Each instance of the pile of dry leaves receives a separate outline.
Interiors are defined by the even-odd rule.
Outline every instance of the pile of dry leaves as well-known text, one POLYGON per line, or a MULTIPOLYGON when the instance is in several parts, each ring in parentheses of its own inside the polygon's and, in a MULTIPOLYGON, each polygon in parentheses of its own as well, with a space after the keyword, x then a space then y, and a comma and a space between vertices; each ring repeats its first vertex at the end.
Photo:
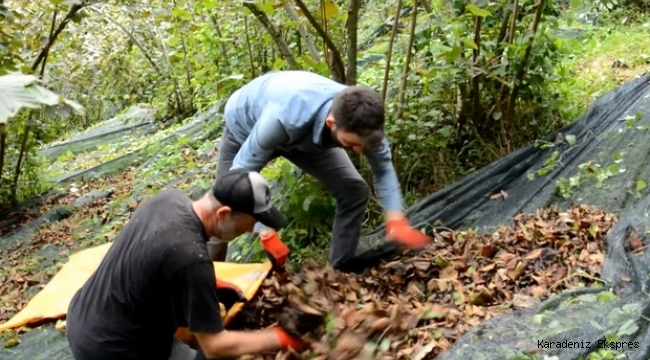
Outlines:
MULTIPOLYGON (((368 270, 362 275, 347 274, 310 264, 290 275, 287 281, 276 275, 266 280, 256 297, 246 305, 233 327, 240 329, 259 329, 276 323, 289 308, 301 309, 303 313, 316 315, 311 319, 302 320, 299 325, 311 330, 306 337, 312 347, 301 356, 314 359, 431 359, 450 346, 458 337, 481 321, 518 307, 528 307, 553 293, 582 284, 588 285, 599 276, 604 257, 602 240, 618 219, 613 215, 583 206, 575 206, 565 214, 553 209, 540 210, 534 214, 522 214, 516 217, 514 228, 503 226, 497 233, 478 236, 472 233, 441 233, 443 241, 438 241, 427 250, 368 270)), ((274 355, 249 357, 249 359, 272 359, 274 355)), ((297 354, 283 353, 286 359, 297 354)))

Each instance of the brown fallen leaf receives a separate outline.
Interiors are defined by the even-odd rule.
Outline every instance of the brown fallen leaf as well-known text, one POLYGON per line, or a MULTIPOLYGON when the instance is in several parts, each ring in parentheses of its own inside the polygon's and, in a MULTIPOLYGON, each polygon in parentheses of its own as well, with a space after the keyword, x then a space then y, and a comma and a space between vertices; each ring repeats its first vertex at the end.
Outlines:
POLYGON ((453 267, 449 266, 450 267, 443 268, 440 272, 440 279, 448 280, 452 280, 457 278, 458 277, 458 273, 453 267))
POLYGON ((542 253, 542 249, 540 248, 537 249, 531 252, 524 257, 525 260, 535 260, 541 257, 542 253))
POLYGON ((516 281, 523 274, 526 267, 525 263, 521 261, 520 261, 515 265, 514 269, 509 270, 507 273, 508 277, 514 281, 516 281))
POLYGON ((630 247, 631 247, 634 252, 638 251, 643 248, 643 243, 638 237, 634 235, 630 235, 629 240, 630 247))
POLYGON ((501 191, 490 196, 491 201, 492 200, 495 200, 501 198, 506 199, 508 198, 508 194, 505 191, 501 190, 501 191))

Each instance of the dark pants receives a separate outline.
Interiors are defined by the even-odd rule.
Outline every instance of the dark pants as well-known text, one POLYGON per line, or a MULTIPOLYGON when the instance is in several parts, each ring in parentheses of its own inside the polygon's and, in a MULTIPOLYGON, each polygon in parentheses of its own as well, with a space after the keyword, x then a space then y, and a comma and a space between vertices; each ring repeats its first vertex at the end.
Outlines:
MULTIPOLYGON (((341 262, 355 255, 359 241, 363 219, 370 192, 369 187, 353 165, 347 153, 342 148, 330 148, 317 153, 280 153, 276 155, 284 157, 308 174, 317 179, 336 199, 337 207, 332 233, 329 256, 329 264, 336 268, 341 262)), ((222 176, 228 172, 238 151, 241 146, 226 128, 222 137, 217 167, 217 177, 222 176)), ((225 261, 228 243, 219 243, 213 258, 214 261, 225 261)))

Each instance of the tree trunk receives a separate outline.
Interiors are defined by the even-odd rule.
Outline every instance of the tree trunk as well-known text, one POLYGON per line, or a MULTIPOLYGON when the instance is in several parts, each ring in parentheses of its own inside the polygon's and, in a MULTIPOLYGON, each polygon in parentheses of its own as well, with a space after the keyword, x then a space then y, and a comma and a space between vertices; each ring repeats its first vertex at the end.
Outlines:
POLYGON ((356 85, 357 81, 357 52, 358 16, 360 8, 360 0, 349 0, 348 16, 346 25, 347 29, 347 69, 345 78, 348 85, 356 85))
POLYGON ((308 51, 313 60, 320 63, 320 57, 315 45, 309 33, 304 25, 300 24, 300 20, 299 16, 291 3, 285 3, 284 8, 288 14, 290 18, 298 23, 297 28, 302 38, 305 42, 308 51))
POLYGON ((345 83, 345 67, 340 52, 326 32, 323 29, 310 12, 305 4, 302 0, 295 0, 297 4, 310 23, 318 33, 326 44, 329 51, 327 61, 328 65, 330 65, 330 70, 334 79, 339 82, 345 83))
POLYGON ((414 36, 416 24, 417 16, 417 6, 418 0, 413 0, 413 8, 412 13, 408 47, 404 62, 404 67, 398 95, 398 106, 397 113, 395 119, 397 120, 401 120, 403 112, 404 107, 404 103, 406 88, 408 81, 408 77, 410 70, 410 65, 411 55, 413 50, 414 36))

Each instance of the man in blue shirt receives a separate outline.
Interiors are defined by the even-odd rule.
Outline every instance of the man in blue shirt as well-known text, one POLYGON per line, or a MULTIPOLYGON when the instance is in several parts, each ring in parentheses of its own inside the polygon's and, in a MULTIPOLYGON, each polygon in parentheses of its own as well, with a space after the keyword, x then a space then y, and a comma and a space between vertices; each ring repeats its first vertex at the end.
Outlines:
MULTIPOLYGON (((411 227, 403 212, 403 197, 392 162, 389 144, 384 135, 385 112, 382 98, 373 90, 366 87, 344 85, 314 73, 303 71, 276 71, 260 76, 232 94, 224 108, 225 124, 217 167, 217 178, 237 169, 245 169, 259 172, 270 160, 283 156, 320 182, 337 200, 337 210, 333 226, 329 257, 330 265, 336 268, 355 255, 359 243, 364 215, 370 192, 369 187, 353 165, 345 149, 364 154, 371 168, 375 182, 375 188, 385 215, 387 240, 398 242, 403 248, 416 249, 430 244, 431 238, 411 227)), ((259 222, 255 228, 263 242, 281 243, 274 229, 268 229, 259 222)), ((219 243, 213 261, 225 261, 227 243, 219 243)))

